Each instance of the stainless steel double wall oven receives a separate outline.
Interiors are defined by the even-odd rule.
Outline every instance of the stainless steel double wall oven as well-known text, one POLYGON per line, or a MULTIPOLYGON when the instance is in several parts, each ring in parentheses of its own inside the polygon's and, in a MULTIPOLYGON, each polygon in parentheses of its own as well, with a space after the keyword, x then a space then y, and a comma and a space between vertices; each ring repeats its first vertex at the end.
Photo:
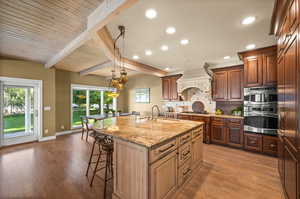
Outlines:
POLYGON ((278 122, 277 105, 277 91, 276 87, 253 87, 251 88, 244 88, 244 131, 251 133, 257 133, 271 135, 277 135, 278 122))

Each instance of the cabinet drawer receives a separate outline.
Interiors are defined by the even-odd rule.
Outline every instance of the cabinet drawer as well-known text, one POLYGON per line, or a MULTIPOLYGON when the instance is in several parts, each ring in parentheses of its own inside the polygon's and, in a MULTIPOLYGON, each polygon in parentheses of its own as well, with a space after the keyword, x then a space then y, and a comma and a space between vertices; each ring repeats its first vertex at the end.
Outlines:
POLYGON ((185 162, 186 163, 182 165, 178 170, 178 186, 180 186, 190 178, 192 173, 192 163, 191 158, 185 162))
POLYGON ((200 125, 202 126, 198 127, 192 131, 192 139, 194 139, 202 135, 203 135, 204 127, 204 125, 200 125))
POLYGON ((183 135, 179 137, 179 146, 180 146, 190 141, 192 137, 192 133, 190 132, 188 133, 183 135))
POLYGON ((180 115, 180 114, 176 117, 179 119, 186 120, 190 120, 190 116, 188 115, 180 115))
POLYGON ((223 118, 213 117, 212 120, 212 122, 217 123, 224 123, 225 125, 225 119, 223 118))
POLYGON ((257 134, 253 134, 245 133, 244 135, 244 139, 245 149, 249 150, 254 151, 262 152, 262 136, 257 134))
POLYGON ((178 162, 180 167, 185 161, 187 161, 190 157, 191 159, 192 153, 192 146, 190 141, 189 143, 187 143, 179 148, 179 160, 178 162))
POLYGON ((271 155, 276 155, 277 157, 278 149, 278 139, 277 137, 269 136, 265 136, 264 134, 263 139, 263 152, 271 155))
POLYGON ((240 119, 230 118, 231 119, 227 119, 228 124, 231 125, 242 125, 243 121, 244 120, 240 119))
POLYGON ((163 145, 151 150, 150 153, 149 157, 150 159, 150 163, 151 163, 165 156, 171 152, 177 149, 177 140, 175 139, 163 145))

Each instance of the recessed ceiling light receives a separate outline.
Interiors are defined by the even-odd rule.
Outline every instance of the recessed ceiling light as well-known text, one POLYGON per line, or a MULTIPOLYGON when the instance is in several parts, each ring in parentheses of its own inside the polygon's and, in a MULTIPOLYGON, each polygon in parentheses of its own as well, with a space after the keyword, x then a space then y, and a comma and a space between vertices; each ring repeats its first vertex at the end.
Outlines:
POLYGON ((183 45, 187 45, 189 42, 189 40, 187 39, 183 39, 179 42, 183 45))
POLYGON ((251 24, 257 19, 253 16, 249 16, 250 17, 246 17, 244 20, 243 18, 242 24, 245 25, 251 24))
POLYGON ((162 47, 161 45, 161 50, 163 51, 167 51, 168 50, 168 46, 167 45, 163 45, 162 47))
POLYGON ((225 56, 224 59, 226 60, 232 58, 229 56, 225 56))
POLYGON ((169 27, 166 29, 166 33, 169 34, 174 34, 176 31, 175 27, 169 27))
POLYGON ((171 69, 167 67, 167 68, 164 69, 167 71, 169 71, 171 69))
POLYGON ((145 16, 149 19, 153 19, 157 17, 157 13, 155 9, 148 9, 147 11, 146 9, 145 16))
POLYGON ((134 55, 133 58, 134 60, 138 60, 139 58, 139 56, 138 55, 134 55))
POLYGON ((255 48, 257 46, 254 44, 250 44, 246 46, 246 49, 250 50, 255 48))
POLYGON ((152 51, 151 50, 147 50, 146 49, 145 54, 148 56, 152 55, 152 51))

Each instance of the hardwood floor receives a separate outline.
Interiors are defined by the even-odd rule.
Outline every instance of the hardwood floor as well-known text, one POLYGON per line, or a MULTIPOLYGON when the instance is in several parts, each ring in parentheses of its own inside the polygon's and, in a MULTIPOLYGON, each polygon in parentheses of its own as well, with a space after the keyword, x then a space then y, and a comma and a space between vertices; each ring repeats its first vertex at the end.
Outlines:
MULTIPOLYGON (((80 139, 80 134, 74 134, 59 137, 54 141, 39 143, 33 143, 0 149, 0 199, 32 198, 43 199, 62 199, 66 198, 79 199, 99 199, 103 198, 103 182, 99 179, 95 177, 94 186, 90 188, 85 172, 92 140, 88 143, 80 139)), ((215 145, 204 145, 204 156, 205 162, 196 175, 185 187, 183 191, 178 195, 177 199, 241 199, 282 199, 281 190, 277 169, 277 159, 270 157, 215 145)))

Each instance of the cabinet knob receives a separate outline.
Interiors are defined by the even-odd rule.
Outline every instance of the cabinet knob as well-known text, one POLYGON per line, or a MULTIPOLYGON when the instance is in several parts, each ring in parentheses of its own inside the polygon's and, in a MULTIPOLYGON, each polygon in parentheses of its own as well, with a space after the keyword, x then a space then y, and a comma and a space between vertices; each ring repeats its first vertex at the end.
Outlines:
POLYGON ((270 144, 271 149, 272 148, 275 148, 277 146, 274 144, 270 144))

